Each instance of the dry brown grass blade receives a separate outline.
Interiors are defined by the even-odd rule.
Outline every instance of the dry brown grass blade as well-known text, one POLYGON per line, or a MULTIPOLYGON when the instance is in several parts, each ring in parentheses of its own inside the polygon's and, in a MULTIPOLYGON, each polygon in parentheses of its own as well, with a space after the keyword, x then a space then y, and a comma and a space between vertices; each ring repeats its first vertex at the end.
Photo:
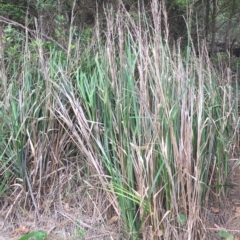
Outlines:
MULTIPOLYGON (((64 92, 74 113, 74 120, 70 117, 69 113, 69 109, 61 103, 61 99, 56 94, 56 98, 58 105, 58 109, 56 109, 56 116, 59 120, 60 124, 65 128, 69 135, 69 136, 86 158, 92 169, 101 182, 102 188, 106 190, 109 189, 109 183, 108 176, 106 176, 101 161, 95 151, 92 145, 94 141, 98 141, 92 133, 92 130, 90 126, 90 122, 86 119, 85 114, 80 102, 72 96, 66 92, 64 92)), ((107 191, 108 196, 110 201, 116 212, 118 212, 118 205, 115 196, 111 193, 107 191)))

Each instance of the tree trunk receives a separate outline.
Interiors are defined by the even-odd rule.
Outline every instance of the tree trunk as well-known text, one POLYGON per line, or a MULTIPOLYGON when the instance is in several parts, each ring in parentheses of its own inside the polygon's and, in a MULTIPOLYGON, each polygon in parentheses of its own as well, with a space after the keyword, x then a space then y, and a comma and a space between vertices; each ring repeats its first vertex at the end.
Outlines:
POLYGON ((210 23, 209 25, 210 21, 210 0, 205 0, 206 2, 205 17, 205 22, 204 26, 205 24, 204 28, 205 26, 204 37, 207 38, 208 38, 210 23))
POLYGON ((231 36, 232 23, 232 19, 236 11, 236 0, 233 0, 232 5, 232 7, 228 21, 227 32, 226 30, 225 39, 225 48, 226 52, 228 50, 230 50, 231 36))
POLYGON ((216 23, 217 7, 217 0, 213 0, 212 2, 213 2, 212 20, 212 34, 211 49, 211 55, 213 55, 215 50, 215 46, 216 30, 216 23))

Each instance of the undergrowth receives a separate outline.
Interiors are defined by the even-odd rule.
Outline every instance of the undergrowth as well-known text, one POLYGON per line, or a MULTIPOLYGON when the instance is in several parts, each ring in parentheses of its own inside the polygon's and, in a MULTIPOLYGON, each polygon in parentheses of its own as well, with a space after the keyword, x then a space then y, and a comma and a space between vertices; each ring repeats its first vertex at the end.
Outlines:
MULTIPOLYGON (((5 66, 6 86, 1 97, 0 120, 1 131, 0 146, 0 195, 2 199, 9 195, 16 196, 12 206, 6 212, 6 218, 15 213, 17 204, 28 208, 34 207, 37 217, 40 218, 42 199, 49 198, 49 209, 55 201, 55 194, 67 195, 74 193, 76 186, 86 184, 92 174, 98 178, 100 191, 104 191, 113 209, 123 222, 125 239, 198 239, 203 232, 197 230, 202 228, 201 214, 203 206, 207 204, 208 194, 212 189, 219 196, 224 193, 229 167, 229 159, 236 137, 238 102, 234 80, 231 75, 216 71, 212 66, 207 55, 202 54, 198 58, 191 50, 182 56, 180 45, 170 46, 168 41, 167 28, 163 32, 161 24, 162 9, 152 12, 153 24, 140 13, 137 21, 121 9, 116 13, 106 12, 106 29, 103 39, 98 24, 87 48, 81 48, 81 39, 69 39, 69 52, 60 51, 56 46, 47 51, 41 41, 35 40, 34 44, 24 45, 18 50, 23 59, 17 59, 15 51, 9 67, 5 66), (53 191, 57 185, 59 191, 53 191)), ((189 38, 189 50, 193 46, 189 38)))

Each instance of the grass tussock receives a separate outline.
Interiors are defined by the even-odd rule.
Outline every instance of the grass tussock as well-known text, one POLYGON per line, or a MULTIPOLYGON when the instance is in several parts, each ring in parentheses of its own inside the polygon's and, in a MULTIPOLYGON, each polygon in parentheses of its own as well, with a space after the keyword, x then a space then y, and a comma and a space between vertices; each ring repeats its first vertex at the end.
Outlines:
MULTIPOLYGON (((112 211, 122 220, 122 233, 125 239, 199 239, 202 235, 202 208, 207 202, 210 190, 220 197, 224 193, 231 151, 231 147, 236 143, 237 109, 238 104, 233 81, 230 74, 220 73, 214 69, 205 53, 198 58, 190 50, 183 54, 179 43, 169 47, 167 28, 163 29, 161 18, 165 16, 164 8, 156 7, 153 3, 153 10, 149 18, 140 12, 133 16, 121 9, 116 12, 106 11, 106 31, 102 33, 98 22, 89 47, 81 49, 81 39, 75 40, 69 39, 68 53, 53 48, 44 55, 45 50, 41 43, 35 45, 35 53, 30 53, 27 45, 21 53, 24 58, 19 64, 18 69, 7 73, 9 80, 1 101, 0 175, 1 179, 0 190, 1 198, 7 195, 15 199, 5 211, 7 217, 15 213, 18 205, 35 209, 38 219, 43 211, 48 211, 42 204, 48 199, 47 205, 50 209, 56 204, 78 191, 80 186, 81 190, 87 191, 94 185, 107 198, 105 220, 112 211), (74 43, 75 49, 70 49, 74 43)), ((190 38, 188 49, 192 46, 190 38)))

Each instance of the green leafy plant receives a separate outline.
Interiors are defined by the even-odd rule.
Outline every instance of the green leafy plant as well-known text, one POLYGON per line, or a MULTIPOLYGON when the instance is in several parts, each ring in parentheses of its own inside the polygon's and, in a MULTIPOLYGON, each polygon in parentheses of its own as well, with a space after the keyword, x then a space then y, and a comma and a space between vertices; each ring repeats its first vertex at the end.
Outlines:
POLYGON ((13 70, 13 64, 9 64, 12 62, 22 62, 23 60, 23 55, 19 53, 22 51, 22 48, 24 40, 23 35, 15 28, 11 26, 13 25, 9 25, 5 27, 4 32, 3 38, 3 42, 5 46, 4 51, 4 59, 9 65, 6 64, 7 67, 11 66, 11 70, 13 70))
POLYGON ((0 15, 7 16, 11 16, 11 20, 12 19, 19 22, 24 23, 24 21, 25 15, 23 2, 19 1, 18 0, 18 4, 15 4, 7 3, 8 1, 1 1, 0 6, 0 15))
POLYGON ((19 240, 29 240, 30 238, 34 238, 34 240, 46 240, 47 238, 47 233, 45 231, 41 230, 38 231, 29 233, 20 238, 19 240))
POLYGON ((76 240, 80 238, 83 238, 85 235, 86 234, 84 230, 80 228, 77 228, 75 231, 75 236, 72 238, 75 240, 76 238, 76 240))
POLYGON ((234 236, 233 235, 228 233, 228 232, 224 230, 220 230, 219 232, 219 236, 228 240, 234 240, 234 236))

